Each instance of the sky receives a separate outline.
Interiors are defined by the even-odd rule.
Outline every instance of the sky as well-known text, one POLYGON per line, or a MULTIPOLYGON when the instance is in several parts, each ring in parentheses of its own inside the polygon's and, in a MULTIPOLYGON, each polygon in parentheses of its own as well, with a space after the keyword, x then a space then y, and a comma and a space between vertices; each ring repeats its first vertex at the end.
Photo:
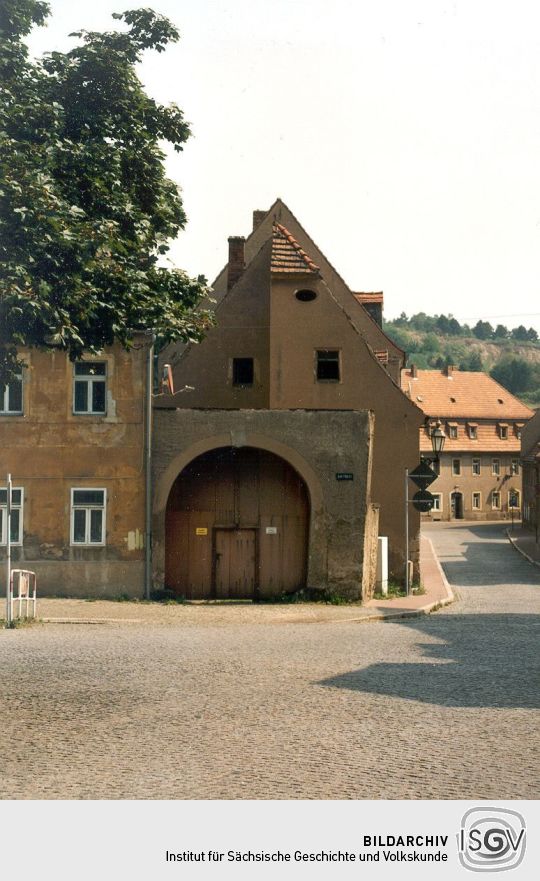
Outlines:
POLYGON ((227 261, 227 236, 250 234, 253 209, 267 209, 279 195, 354 291, 385 291, 385 317, 419 312, 451 314, 471 324, 480 318, 512 327, 522 323, 540 329, 540 111, 540 4, 532 0, 270 0, 101 0, 86 4, 52 0, 49 26, 35 30, 28 41, 34 54, 72 46, 71 30, 120 28, 110 13, 149 5, 172 20, 181 30, 181 40, 161 54, 148 52, 138 72, 149 93, 163 103, 177 103, 194 132, 181 154, 167 154, 167 173, 181 186, 189 223, 172 246, 168 258, 194 276, 202 273, 212 280, 227 261))

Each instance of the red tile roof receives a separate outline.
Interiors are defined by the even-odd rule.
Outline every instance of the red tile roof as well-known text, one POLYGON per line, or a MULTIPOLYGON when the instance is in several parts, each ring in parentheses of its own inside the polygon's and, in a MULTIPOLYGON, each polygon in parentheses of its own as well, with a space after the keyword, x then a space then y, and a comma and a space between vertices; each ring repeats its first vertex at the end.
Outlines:
POLYGON ((279 223, 274 222, 273 227, 271 269, 272 273, 319 274, 319 267, 314 263, 287 229, 279 223))
MULTIPOLYGON (((494 420, 490 422, 478 423, 477 428, 477 437, 473 440, 469 435, 467 428, 468 422, 457 423, 457 439, 449 436, 448 421, 442 420, 441 427, 446 436, 443 453, 450 453, 467 452, 480 454, 485 452, 500 453, 511 453, 519 457, 521 444, 520 439, 511 426, 508 427, 507 439, 501 438, 498 427, 499 422, 494 420)), ((432 448, 431 439, 426 429, 420 429, 420 452, 431 452, 432 448)), ((455 422, 451 423, 456 426, 455 422)))
POLYGON ((378 304, 383 304, 384 296, 383 292, 355 292, 353 295, 357 301, 363 304, 371 304, 369 303, 378 304))
POLYGON ((402 390, 429 416, 443 419, 462 418, 507 420, 517 420, 526 421, 535 413, 500 385, 488 375, 482 372, 468 372, 449 369, 449 375, 439 370, 417 370, 415 379, 410 368, 402 369, 401 380, 402 390))

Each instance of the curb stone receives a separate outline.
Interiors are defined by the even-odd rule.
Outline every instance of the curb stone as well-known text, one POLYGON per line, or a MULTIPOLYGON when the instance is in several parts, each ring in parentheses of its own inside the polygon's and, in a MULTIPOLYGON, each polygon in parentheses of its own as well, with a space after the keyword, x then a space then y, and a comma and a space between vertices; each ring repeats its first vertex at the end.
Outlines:
POLYGON ((519 546, 516 541, 511 535, 509 529, 506 529, 505 532, 511 544, 515 550, 519 553, 530 563, 540 568, 540 562, 535 560, 521 548, 519 546))

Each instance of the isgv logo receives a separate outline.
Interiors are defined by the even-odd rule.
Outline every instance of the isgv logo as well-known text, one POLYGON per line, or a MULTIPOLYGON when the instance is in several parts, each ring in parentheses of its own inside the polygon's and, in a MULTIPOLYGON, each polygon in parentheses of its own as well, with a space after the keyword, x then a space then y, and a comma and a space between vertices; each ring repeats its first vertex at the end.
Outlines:
POLYGON ((518 866, 523 861, 526 845, 526 825, 523 816, 516 811, 493 807, 483 807, 468 810, 463 817, 458 838, 459 859, 462 865, 471 871, 490 872, 510 870, 518 866))

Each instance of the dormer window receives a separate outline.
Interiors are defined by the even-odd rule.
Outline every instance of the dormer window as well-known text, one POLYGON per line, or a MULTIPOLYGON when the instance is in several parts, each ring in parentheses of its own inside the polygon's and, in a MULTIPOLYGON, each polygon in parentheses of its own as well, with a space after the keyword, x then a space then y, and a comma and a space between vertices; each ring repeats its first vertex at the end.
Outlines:
POLYGON ((458 438, 458 427, 457 423, 448 423, 448 438, 453 440, 458 438))
POLYGON ((467 426, 468 433, 469 439, 473 440, 477 440, 477 424, 473 423, 468 423, 467 426))
POLYGON ((500 439, 505 440, 509 439, 508 438, 508 425, 505 423, 499 423, 498 427, 500 439))

